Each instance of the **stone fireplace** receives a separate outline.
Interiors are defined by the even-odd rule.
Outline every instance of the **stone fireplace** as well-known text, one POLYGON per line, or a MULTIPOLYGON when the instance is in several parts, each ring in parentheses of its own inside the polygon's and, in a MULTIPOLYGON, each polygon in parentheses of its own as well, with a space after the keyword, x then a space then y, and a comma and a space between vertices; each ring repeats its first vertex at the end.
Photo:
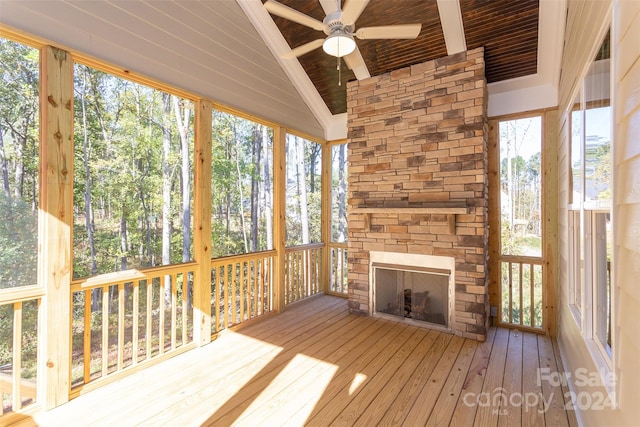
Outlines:
POLYGON ((425 318, 431 326, 481 341, 485 339, 488 325, 487 256, 487 94, 484 67, 483 49, 480 48, 347 84, 349 187, 348 217, 349 233, 349 304, 351 312, 365 315, 382 314, 405 304, 399 293, 411 295, 409 318, 425 318), (432 267, 419 256, 451 259, 452 280, 445 311, 432 309, 440 302, 440 291, 430 290, 431 298, 424 299, 427 291, 415 288, 424 276, 407 276, 410 285, 397 285, 376 307, 374 264, 385 264, 380 270, 399 270, 394 273, 381 273, 385 279, 406 277, 405 272, 427 273, 434 268, 443 276, 446 269, 432 267), (391 253, 402 262, 376 261, 380 253, 391 253), (403 260, 417 260, 409 269, 403 260), (446 318, 444 324, 439 322, 441 315, 446 318))

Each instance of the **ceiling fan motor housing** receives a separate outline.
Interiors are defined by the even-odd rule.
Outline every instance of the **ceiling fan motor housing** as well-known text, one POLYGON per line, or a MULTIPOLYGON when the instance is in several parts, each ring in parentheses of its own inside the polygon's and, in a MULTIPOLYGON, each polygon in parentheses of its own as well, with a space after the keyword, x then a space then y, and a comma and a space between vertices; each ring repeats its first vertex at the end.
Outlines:
POLYGON ((354 29, 353 25, 345 25, 341 20, 342 11, 337 11, 327 15, 323 21, 325 28, 324 32, 328 35, 334 34, 338 32, 345 34, 352 34, 354 29))

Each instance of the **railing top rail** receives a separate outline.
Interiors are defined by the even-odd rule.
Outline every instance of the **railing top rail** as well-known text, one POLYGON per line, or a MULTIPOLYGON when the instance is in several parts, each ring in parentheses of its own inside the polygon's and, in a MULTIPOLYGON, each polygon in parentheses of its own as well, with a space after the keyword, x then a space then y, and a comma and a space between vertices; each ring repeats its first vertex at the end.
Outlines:
POLYGON ((0 289, 0 305, 11 304, 11 303, 29 301, 27 300, 39 299, 45 295, 45 288, 38 286, 25 286, 23 287, 19 287, 0 289))
POLYGON ((299 245, 287 247, 285 248, 285 252, 288 253, 302 251, 306 250, 313 249, 323 248, 326 245, 322 242, 318 243, 315 243, 299 245))
POLYGON ((531 264, 540 265, 544 264, 543 258, 537 257, 525 256, 513 255, 501 255, 499 258, 500 261, 507 262, 527 264, 531 264))
POLYGON ((105 274, 100 275, 87 278, 78 279, 71 281, 71 291, 76 291, 84 289, 90 289, 118 283, 124 283, 156 277, 171 274, 185 272, 194 272, 198 264, 195 262, 189 262, 187 263, 175 264, 155 267, 137 270, 128 270, 105 274))
POLYGON ((244 254, 230 255, 221 257, 211 258, 211 265, 218 264, 223 264, 227 262, 233 262, 249 260, 270 256, 274 256, 277 252, 274 250, 268 250, 264 251, 254 252, 244 254))
POLYGON ((348 248, 348 242, 331 242, 327 244, 328 247, 335 248, 348 248))

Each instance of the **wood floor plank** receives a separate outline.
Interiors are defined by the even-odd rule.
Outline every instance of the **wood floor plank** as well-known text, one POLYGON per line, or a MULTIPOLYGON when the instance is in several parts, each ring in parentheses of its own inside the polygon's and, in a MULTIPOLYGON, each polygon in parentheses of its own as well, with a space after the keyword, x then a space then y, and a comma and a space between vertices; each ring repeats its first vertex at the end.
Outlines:
POLYGON ((498 426, 503 427, 508 427, 522 424, 522 378, 523 372, 522 368, 523 348, 523 333, 514 329, 510 331, 502 387, 504 391, 505 400, 500 402, 498 426))
POLYGON ((426 425, 436 427, 449 424, 451 419, 461 392, 463 384, 479 343, 468 339, 464 341, 462 348, 448 377, 431 414, 427 421, 426 425))
MULTIPOLYGON (((394 355, 371 380, 364 382, 362 387, 357 395, 341 415, 350 410, 354 411, 359 415, 360 409, 364 404, 364 410, 371 401, 371 397, 380 391, 381 386, 387 385, 389 377, 384 377, 384 371, 394 370, 397 359, 402 352, 409 352, 411 347, 416 345, 427 332, 423 330, 418 330, 407 340, 405 346, 394 355)), ((297 398, 292 406, 297 407, 303 403, 303 399, 300 398, 304 389, 300 387, 297 387, 299 391, 297 394, 297 398)), ((346 425, 339 417, 333 422, 342 425, 346 425)), ((347 421, 346 424, 351 425, 352 421, 347 421)), ((259 414, 262 416, 262 412, 259 414)))
MULTIPOLYGON (((321 323, 307 333, 299 336, 298 340, 287 343, 286 347, 280 349, 277 354, 265 365, 261 360, 259 366, 253 367, 243 367, 234 371, 226 369, 227 374, 217 381, 208 383, 205 387, 189 394, 190 399, 186 399, 174 408, 167 408, 163 413, 146 421, 150 425, 157 425, 164 422, 173 423, 180 423, 180 414, 189 403, 194 402, 189 409, 196 413, 203 414, 202 419, 198 418, 197 421, 211 423, 219 421, 224 424, 221 418, 226 417, 229 423, 238 418, 250 403, 252 398, 261 392, 296 355, 301 353, 318 354, 318 357, 326 357, 328 352, 339 350, 341 345, 346 345, 348 340, 352 339, 361 332, 360 326, 365 326, 365 320, 361 316, 348 315, 342 321, 331 326, 326 323, 321 323), (340 335, 339 339, 332 338, 340 335)), ((369 325, 374 331, 376 325, 369 325)), ((305 371, 301 371, 298 375, 304 375, 305 371)))
POLYGON ((452 419, 450 423, 450 427, 466 427, 472 425, 476 416, 477 406, 477 398, 481 392, 489 363, 496 332, 496 328, 491 328, 488 332, 486 341, 479 344, 462 387, 458 401, 454 410, 452 419))
POLYGON ((352 425, 362 415, 384 386, 388 384, 391 380, 396 381, 395 375, 398 369, 406 360, 420 342, 426 335, 427 331, 418 327, 414 332, 389 359, 378 364, 373 363, 367 367, 371 377, 358 390, 358 392, 353 394, 348 404, 334 421, 331 425, 337 426, 352 425))
POLYGON ((277 334, 269 330, 255 333, 254 329, 261 330, 257 325, 246 328, 239 333, 233 332, 225 333, 214 342, 199 350, 208 368, 204 371, 199 363, 193 363, 163 372, 163 383, 170 384, 174 382, 183 385, 180 393, 176 393, 172 387, 160 387, 150 395, 148 390, 145 396, 136 396, 134 389, 130 396, 132 398, 151 399, 162 404, 162 411, 145 408, 141 409, 133 407, 113 414, 114 422, 149 422, 154 419, 161 421, 174 411, 185 411, 191 406, 198 406, 192 396, 207 394, 201 389, 212 390, 211 385, 230 377, 230 373, 240 370, 259 371, 280 351, 280 347, 299 337, 310 338, 326 329, 326 324, 339 324, 350 315, 342 304, 334 304, 331 300, 327 307, 309 307, 308 317, 301 317, 301 314, 285 317, 282 329, 277 328, 277 334), (247 339, 247 337, 260 337, 265 339, 247 339))
MULTIPOLYGON (((564 396, 561 387, 552 382, 542 379, 542 390, 548 404, 544 411, 545 423, 548 426, 569 426, 568 419, 564 404, 564 396)), ((549 374, 559 373, 556 362, 552 342, 550 338, 541 334, 538 338, 539 361, 541 369, 546 368, 549 374)))
POLYGON ((427 382, 415 399, 415 401, 404 421, 405 425, 419 425, 424 423, 428 419, 449 375, 457 357, 465 340, 464 338, 457 336, 453 336, 443 355, 438 362, 427 382))
POLYGON ((367 359, 367 355, 376 352, 380 342, 390 342, 400 329, 397 323, 379 320, 384 324, 376 333, 369 337, 358 346, 357 350, 353 350, 346 353, 336 360, 332 358, 331 360, 335 365, 339 366, 339 370, 334 376, 331 382, 318 401, 310 402, 309 400, 297 408, 291 409, 291 418, 286 423, 292 425, 302 425, 329 402, 333 398, 336 391, 340 392, 347 388, 350 393, 361 386, 366 379, 365 375, 357 371, 357 366, 362 359, 367 359))
MULTIPOLYGON (((532 396, 534 395, 538 397, 535 401, 535 406, 533 403, 529 405, 525 402, 522 412, 522 427, 540 427, 544 426, 543 402, 539 397, 542 390, 539 378, 539 361, 538 354, 537 335, 532 333, 525 333, 523 337, 523 367, 522 388, 524 396, 532 396)), ((533 402, 533 398, 529 401, 533 402)))
MULTIPOLYGON (((558 341, 552 340, 556 363, 559 372, 565 372, 557 342, 558 341)), ((572 427, 578 427, 578 423, 574 407, 570 409, 566 410, 569 425, 572 427)), ((563 396, 567 396, 570 391, 568 385, 564 381, 561 385, 563 396)), ((564 400, 566 404, 566 397, 564 400)))
POLYGON ((450 334, 441 333, 435 340, 433 344, 414 371, 414 375, 403 385, 403 389, 397 395, 380 422, 380 425, 401 425, 409 411, 415 402, 415 398, 422 389, 434 370, 452 338, 450 334))
POLYGON ((441 333, 434 331, 430 331, 426 335, 393 376, 392 380, 385 385, 381 385, 381 390, 371 402, 368 409, 364 411, 353 425, 356 426, 367 426, 378 425, 388 409, 393 403, 406 384, 416 375, 416 370, 425 357, 425 349, 432 348, 434 343, 441 333))
MULTIPOLYGON (((497 392, 498 394, 502 386, 503 378, 505 367, 509 334, 509 330, 505 329, 497 329, 494 341, 490 359, 482 389, 482 396, 487 396, 489 404, 480 404, 477 409, 474 421, 474 425, 479 427, 496 426, 498 421, 498 407, 492 405, 497 392)), ((481 403, 488 403, 485 400, 481 403)))
MULTIPOLYGON (((294 305, 285 311, 221 334, 214 342, 134 373, 127 377, 80 396, 60 407, 45 413, 34 411, 33 424, 52 426, 174 425, 187 426, 214 425, 334 425, 442 425, 461 426, 498 424, 498 412, 482 414, 485 408, 465 404, 465 395, 475 396, 486 390, 492 398, 496 388, 517 389, 518 340, 508 338, 509 331, 502 329, 490 329, 485 343, 478 343, 448 334, 378 318, 357 316, 348 313, 348 302, 344 299, 323 296, 294 305)), ((546 414, 522 411, 522 425, 576 425, 573 414, 564 412, 561 387, 537 386, 537 368, 549 368, 549 372, 563 372, 563 367, 553 340, 524 332, 521 343, 521 384, 523 393, 540 391, 548 401, 552 395, 559 401, 546 414)))
MULTIPOLYGON (((373 357, 365 357, 369 355, 365 353, 364 357, 357 360, 347 369, 346 378, 355 378, 356 374, 364 375, 366 379, 372 378, 407 341, 419 328, 398 324, 399 334, 392 336, 376 349, 371 352, 373 357)), ((308 424, 310 426, 328 426, 342 412, 357 395, 363 387, 359 387, 354 390, 349 390, 349 382, 339 390, 332 389, 328 396, 334 396, 330 401, 323 405, 322 409, 316 413, 315 410, 308 424)))
POLYGON ((360 316, 352 316, 359 318, 354 326, 333 331, 321 339, 315 339, 315 344, 309 348, 293 347, 274 360, 265 375, 254 377, 250 383, 224 405, 230 410, 221 409, 206 421, 214 425, 226 425, 237 422, 242 424, 247 417, 250 422, 255 412, 259 412, 259 418, 265 422, 270 418, 283 420, 291 415, 291 411, 280 413, 276 411, 288 408, 292 401, 301 394, 307 400, 313 400, 312 392, 316 389, 307 381, 320 381, 331 366, 335 366, 332 362, 347 353, 358 350, 360 344, 375 333, 382 326, 382 322, 368 322, 360 316))

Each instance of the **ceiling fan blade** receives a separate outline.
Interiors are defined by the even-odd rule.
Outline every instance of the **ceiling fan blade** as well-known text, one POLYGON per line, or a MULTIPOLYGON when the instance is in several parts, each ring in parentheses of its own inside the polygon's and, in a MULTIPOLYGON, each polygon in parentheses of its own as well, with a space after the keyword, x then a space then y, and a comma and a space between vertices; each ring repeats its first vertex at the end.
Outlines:
POLYGON ((355 34, 356 37, 363 40, 370 39, 414 39, 418 37, 421 29, 421 24, 405 24, 403 25, 380 26, 372 27, 366 27, 358 29, 355 34))
POLYGON ((322 46, 324 42, 324 39, 318 39, 313 41, 312 41, 297 47, 293 49, 288 52, 281 54, 281 58, 292 58, 301 56, 318 48, 322 46))
POLYGON ((319 2, 322 7, 326 16, 338 10, 338 5, 337 1, 340 1, 338 0, 319 0, 319 2))
POLYGON ((350 69, 352 70, 357 80, 362 80, 370 77, 370 74, 362 56, 358 48, 356 48, 352 53, 344 57, 345 62, 350 69))
POLYGON ((273 0, 269 0, 263 4, 265 9, 270 13, 305 26, 312 28, 319 31, 324 31, 325 27, 323 23, 294 9, 273 0))
POLYGON ((341 17, 342 22, 346 25, 353 25, 357 20, 369 2, 369 0, 347 0, 345 7, 343 9, 341 17))

